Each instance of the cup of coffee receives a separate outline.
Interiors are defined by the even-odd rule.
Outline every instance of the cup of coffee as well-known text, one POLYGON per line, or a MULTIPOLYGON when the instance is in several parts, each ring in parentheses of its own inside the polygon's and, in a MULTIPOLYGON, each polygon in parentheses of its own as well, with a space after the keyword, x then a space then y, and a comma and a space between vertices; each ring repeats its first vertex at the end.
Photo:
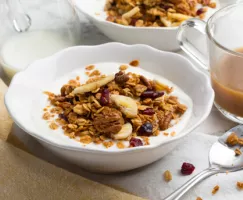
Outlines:
POLYGON ((186 21, 179 27, 177 38, 183 50, 196 61, 197 61, 204 70, 209 72, 211 79, 212 86, 215 92, 215 105, 219 110, 222 113, 231 120, 243 124, 243 3, 237 3, 223 8, 215 13, 208 21, 207 23, 201 20, 193 18, 186 21), (190 29, 195 29, 205 35, 207 37, 208 55, 202 54, 203 50, 197 47, 190 42, 189 33, 190 29))

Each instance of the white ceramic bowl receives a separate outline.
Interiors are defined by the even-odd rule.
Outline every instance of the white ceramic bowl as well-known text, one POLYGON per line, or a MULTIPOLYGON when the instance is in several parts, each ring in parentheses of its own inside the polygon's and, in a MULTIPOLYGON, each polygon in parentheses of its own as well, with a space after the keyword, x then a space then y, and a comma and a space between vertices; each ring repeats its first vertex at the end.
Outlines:
POLYGON ((201 72, 185 58, 177 54, 160 51, 145 45, 126 45, 118 43, 109 43, 104 45, 94 46, 83 46, 68 48, 50 57, 35 62, 29 66, 26 70, 15 75, 5 97, 5 104, 11 116, 17 125, 29 134, 36 138, 48 149, 67 160, 79 165, 89 170, 109 173, 129 170, 143 166, 153 162, 161 158, 173 149, 180 141, 185 136, 206 119, 210 112, 214 98, 214 93, 210 85, 210 81, 207 75, 201 72), (182 131, 175 136, 151 145, 133 148, 119 149, 100 149, 83 147, 80 143, 69 138, 63 134, 59 134, 49 129, 47 124, 37 124, 35 120, 37 114, 41 118, 43 111, 41 106, 42 102, 43 91, 48 90, 54 81, 58 80, 66 74, 78 69, 82 69, 89 64, 104 62, 113 62, 128 63, 136 58, 140 60, 140 67, 155 74, 160 75, 168 79, 181 88, 193 101, 193 111, 188 124, 184 127, 182 131))
MULTIPOLYGON (((106 21, 107 14, 104 11, 106 0, 76 0, 76 6, 94 25, 98 27, 100 31, 104 33, 106 36, 115 41, 120 42, 127 44, 146 44, 161 50, 170 51, 174 51, 179 50, 179 45, 176 39, 177 31, 178 27, 139 27, 125 26, 110 22, 106 21)), ((219 0, 216 0, 217 4, 217 8, 215 9, 208 8, 208 11, 205 18, 205 22, 220 6, 219 0)), ((194 34, 195 38, 198 38, 198 34, 194 34)), ((194 38, 191 39, 194 40, 194 38)))

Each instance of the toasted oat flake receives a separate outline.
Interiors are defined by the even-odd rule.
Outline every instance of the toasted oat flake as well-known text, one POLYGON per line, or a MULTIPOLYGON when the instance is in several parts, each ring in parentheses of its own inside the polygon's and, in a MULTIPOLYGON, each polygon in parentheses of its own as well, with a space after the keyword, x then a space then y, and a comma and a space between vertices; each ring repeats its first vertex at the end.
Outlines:
POLYGON ((237 134, 233 132, 234 133, 231 133, 228 137, 226 141, 226 143, 232 146, 239 144, 238 143, 238 138, 237 134))
POLYGON ((88 72, 85 72, 86 75, 89 76, 90 72, 86 71, 88 72))
POLYGON ((243 190, 243 182, 237 182, 237 184, 236 184, 239 189, 243 190))
POLYGON ((102 75, 101 74, 99 70, 95 70, 89 74, 89 77, 96 76, 102 75))
POLYGON ((130 62, 129 65, 133 66, 134 67, 140 66, 139 65, 139 61, 138 60, 134 60, 130 62))
POLYGON ((195 200, 204 200, 200 197, 196 197, 198 198, 195 200))
POLYGON ((88 135, 84 135, 86 136, 81 136, 80 138, 80 142, 85 143, 83 144, 88 144, 92 142, 92 137, 88 135))
POLYGON ((51 118, 51 114, 49 112, 45 112, 42 117, 44 120, 49 120, 51 118))
POLYGON ((164 172, 164 179, 167 183, 168 182, 172 180, 172 175, 170 171, 168 170, 164 172))
POLYGON ((118 68, 123 71, 127 69, 129 67, 126 65, 122 65, 118 68))
POLYGON ((149 145, 150 144, 149 141, 149 137, 143 136, 140 137, 143 139, 143 144, 145 145, 149 145))
POLYGON ((241 150, 238 148, 236 148, 235 151, 235 155, 238 156, 242 154, 241 150))
POLYGON ((43 111, 48 111, 48 108, 44 108, 43 111))
POLYGON ((243 146, 243 138, 238 138, 238 144, 242 146, 243 146))
POLYGON ((76 79, 78 82, 80 80, 80 76, 77 76, 76 79))
POLYGON ((104 141, 103 144, 106 148, 109 148, 114 145, 114 142, 112 141, 104 141))
POLYGON ((177 134, 176 133, 174 130, 170 135, 173 137, 177 134))
POLYGON ((53 130, 54 130, 58 129, 58 125, 54 122, 50 122, 52 123, 48 126, 53 130))
POLYGON ((168 136, 169 134, 170 133, 164 132, 163 135, 168 136))
POLYGON ((94 65, 88 65, 90 66, 86 66, 85 69, 89 71, 93 70, 95 67, 94 65))
POLYGON ((220 187, 217 185, 213 188, 212 193, 213 195, 217 193, 220 187))
POLYGON ((120 141, 118 142, 117 143, 117 147, 120 149, 124 149, 125 147, 124 143, 120 141))

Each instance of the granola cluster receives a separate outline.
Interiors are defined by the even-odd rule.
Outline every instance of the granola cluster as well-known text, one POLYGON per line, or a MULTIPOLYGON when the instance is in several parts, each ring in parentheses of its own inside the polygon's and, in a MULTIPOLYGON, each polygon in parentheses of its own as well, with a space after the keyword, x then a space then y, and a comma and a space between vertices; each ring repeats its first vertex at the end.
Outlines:
POLYGON ((106 4, 105 9, 108 15, 107 20, 108 21, 128 26, 145 27, 172 27, 179 26, 183 21, 188 19, 192 17, 198 17, 202 19, 204 18, 207 11, 207 7, 216 8, 216 3, 209 0, 107 0, 106 4), (197 8, 200 3, 202 6, 201 8, 197 8))
MULTIPOLYGON (((232 132, 228 137, 226 141, 227 144, 231 146, 237 146, 235 145, 242 146, 243 146, 243 138, 239 138, 236 133, 232 132)), ((236 148, 235 151, 235 155, 238 156, 242 154, 241 150, 238 148, 236 148)))
MULTIPOLYGON (((118 148, 126 148, 122 141, 130 141, 130 147, 149 145, 149 136, 157 136, 161 130, 165 130, 172 126, 172 122, 176 123, 188 108, 179 102, 177 97, 170 95, 172 88, 160 82, 148 79, 142 75, 136 74, 122 70, 114 75, 106 76, 100 74, 90 77, 86 83, 81 86, 79 76, 75 80, 71 80, 60 89, 60 94, 45 92, 48 96, 51 106, 44 109, 43 119, 51 121, 50 128, 54 130, 61 126, 65 134, 71 138, 86 144, 93 142, 97 144, 101 143, 107 148, 113 146, 115 140, 118 141, 116 144, 118 148), (58 117, 53 118, 54 115, 58 117)), ((86 70, 94 70, 94 66, 87 66, 86 70)), ((119 69, 127 69, 124 64, 119 69)), ((172 131, 171 136, 174 136, 176 133, 172 131)))

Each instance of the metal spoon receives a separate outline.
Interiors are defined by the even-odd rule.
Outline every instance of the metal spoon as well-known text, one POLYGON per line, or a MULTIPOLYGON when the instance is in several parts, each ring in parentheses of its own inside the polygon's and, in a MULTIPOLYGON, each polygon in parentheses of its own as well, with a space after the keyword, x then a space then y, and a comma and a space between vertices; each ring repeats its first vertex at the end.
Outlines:
POLYGON ((8 16, 10 20, 11 21, 12 21, 14 29, 19 33, 27 31, 30 27, 32 22, 31 23, 31 19, 29 15, 25 13, 25 12, 21 6, 19 0, 7 0, 7 4, 9 9, 8 16))
POLYGON ((236 171, 243 169, 243 155, 237 156, 235 156, 234 150, 241 147, 237 146, 232 147, 227 145, 226 141, 229 135, 233 132, 235 132, 239 138, 243 138, 243 125, 239 125, 231 129, 218 139, 218 141, 213 144, 210 150, 209 155, 209 167, 195 176, 179 188, 164 199, 165 200, 178 200, 190 189, 199 182, 203 180, 212 175, 219 173, 233 172, 236 171))

